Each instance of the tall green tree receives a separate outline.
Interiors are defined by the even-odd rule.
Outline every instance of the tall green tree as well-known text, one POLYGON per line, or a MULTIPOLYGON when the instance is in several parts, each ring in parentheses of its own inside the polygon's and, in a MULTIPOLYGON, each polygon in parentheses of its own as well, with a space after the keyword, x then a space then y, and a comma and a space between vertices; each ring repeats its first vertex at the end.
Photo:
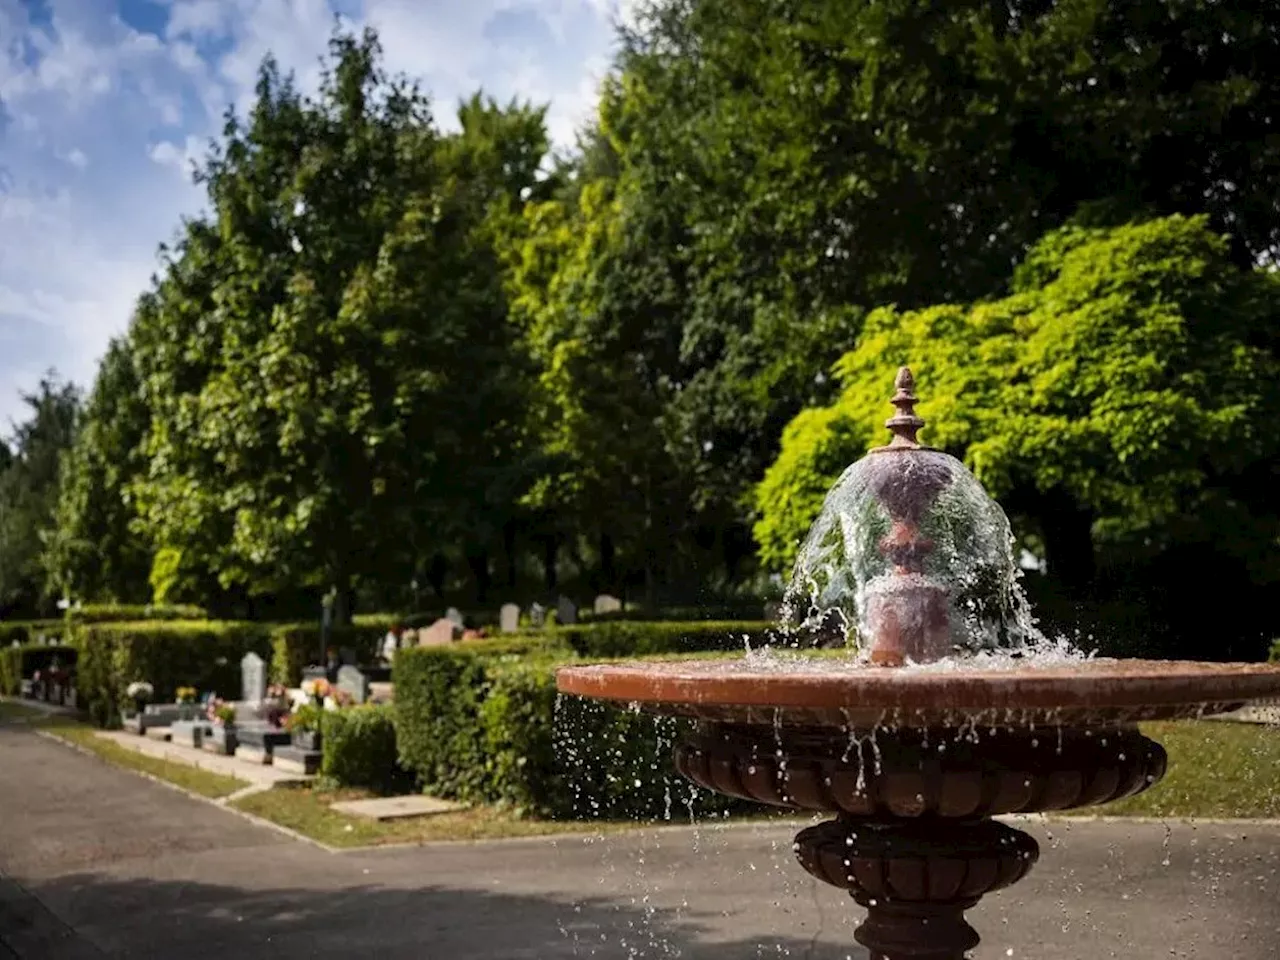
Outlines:
POLYGON ((29 615, 51 612, 53 598, 46 592, 41 560, 42 543, 51 533, 57 499, 60 460, 74 442, 81 405, 80 391, 72 384, 60 381, 52 370, 41 380, 35 392, 21 396, 28 411, 27 419, 15 425, 9 444, 11 458, 0 474, 0 616, 29 615))
POLYGON ((905 311, 886 307, 871 314, 858 344, 834 368, 843 392, 834 404, 800 413, 784 434, 782 452, 758 488, 758 537, 770 566, 786 570, 827 489, 843 467, 883 440, 886 402, 896 365, 909 362, 918 377, 927 442, 964 458, 984 485, 1011 513, 1026 544, 1045 560, 1052 596, 1065 602, 1049 611, 1069 621, 1134 592, 1145 600, 1131 627, 1161 653, 1258 655, 1260 638, 1277 628, 1274 601, 1280 581, 1280 515, 1273 493, 1280 478, 1280 358, 1275 350, 1280 284, 1272 271, 1239 268, 1231 259, 1229 242, 1209 229, 1206 218, 1173 217, 1112 228, 1071 226, 1050 234, 1033 249, 1014 275, 1011 295, 1000 300, 905 311), (1218 616, 1214 598, 1231 599, 1231 623, 1218 616), (1211 628, 1215 647, 1203 646, 1211 628))
POLYGON ((45 538, 42 559, 50 595, 92 602, 144 603, 150 596, 148 581, 151 558, 150 545, 132 529, 136 515, 129 489, 143 468, 141 444, 150 423, 128 337, 113 340, 104 354, 73 445, 63 456, 57 502, 50 532, 45 538))

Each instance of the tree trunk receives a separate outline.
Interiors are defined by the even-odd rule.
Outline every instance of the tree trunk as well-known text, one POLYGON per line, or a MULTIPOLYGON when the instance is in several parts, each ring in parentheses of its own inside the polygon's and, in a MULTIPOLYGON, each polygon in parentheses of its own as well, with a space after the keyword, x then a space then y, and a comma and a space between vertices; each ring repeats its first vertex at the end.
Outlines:
POLYGON ((616 548, 612 537, 608 532, 600 533, 600 562, 602 591, 612 594, 616 592, 617 581, 616 566, 616 548))
POLYGON ((491 582, 490 561, 488 551, 480 550, 468 554, 467 560, 472 572, 476 586, 476 600, 482 604, 487 602, 491 582))
POLYGON ((559 544, 557 536, 549 536, 544 539, 544 585, 549 595, 554 594, 558 587, 557 565, 559 544))
POLYGON ((507 570, 506 585, 508 589, 513 591, 516 587, 518 582, 517 545, 517 530, 514 522, 508 522, 503 529, 503 539, 504 557, 507 570))
POLYGON ((1094 580, 1096 568, 1092 534, 1092 515, 1064 493, 1054 492, 1042 498, 1039 519, 1045 543, 1047 575, 1064 587, 1070 596, 1077 597, 1087 592, 1094 580))

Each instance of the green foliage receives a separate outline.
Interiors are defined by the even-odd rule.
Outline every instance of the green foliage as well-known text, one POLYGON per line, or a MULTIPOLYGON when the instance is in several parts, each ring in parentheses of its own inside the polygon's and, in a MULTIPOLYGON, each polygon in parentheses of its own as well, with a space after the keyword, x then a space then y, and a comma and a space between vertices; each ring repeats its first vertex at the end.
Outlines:
POLYGON ((1220 561, 1199 574, 1199 590, 1218 578, 1263 584, 1280 581, 1280 517, 1271 494, 1280 441, 1279 359, 1269 347, 1280 306, 1280 284, 1271 272, 1238 269, 1228 258, 1226 242, 1209 230, 1204 218, 1172 217, 1110 228, 1071 226, 1047 236, 1018 268, 1012 295, 998 301, 906 311, 885 308, 872 314, 856 347, 835 365, 842 396, 830 407, 803 413, 785 433, 783 451, 758 490, 758 538, 767 563, 785 569, 839 469, 884 437, 881 421, 895 366, 910 360, 919 382, 926 441, 962 456, 1048 562, 1049 576, 1078 594, 1096 584, 1099 566, 1136 565, 1155 571, 1162 557, 1182 556, 1183 572, 1192 552, 1212 549, 1220 561))
POLYGON ((737 804, 701 792, 675 774, 670 758, 673 741, 689 725, 575 698, 559 698, 555 689, 555 668, 567 662, 563 657, 491 655, 457 646, 404 651, 395 662, 397 740, 401 763, 416 774, 429 793, 468 801, 511 804, 523 812, 562 818, 607 818, 672 819, 699 810, 728 810, 737 804))
POLYGON ((50 595, 94 602, 116 601, 147 596, 148 545, 129 530, 135 515, 126 490, 143 466, 139 447, 149 419, 128 337, 112 340, 101 363, 73 445, 64 455, 52 528, 45 542, 41 559, 50 595))
POLYGON ((389 792, 403 782, 405 777, 398 764, 393 705, 365 705, 324 712, 321 723, 323 755, 321 773, 344 786, 368 788, 378 792, 389 792))
POLYGON ((74 443, 81 404, 79 389, 70 383, 59 383, 53 373, 42 379, 36 393, 21 396, 30 413, 29 419, 17 425, 11 442, 6 448, 6 464, 0 471, 0 614, 19 612, 30 615, 52 610, 41 557, 42 544, 53 528, 61 457, 74 443))
POLYGON ((72 624, 85 624, 119 622, 162 621, 185 620, 203 620, 207 618, 206 611, 195 605, 141 605, 119 604, 92 604, 70 608, 66 614, 66 620, 72 624))
POLYGON ((179 687, 190 686, 202 691, 235 696, 241 687, 240 660, 250 650, 266 657, 271 642, 265 625, 230 622, 180 621, 88 624, 78 629, 77 644, 80 650, 77 682, 78 692, 95 723, 103 727, 118 724, 128 683, 142 679, 153 684, 155 703, 170 702, 179 687))
POLYGON ((1268 658, 1269 662, 1280 662, 1280 639, 1276 639, 1271 642, 1271 644, 1268 658))
POLYGON ((44 645, 15 647, 6 645, 0 651, 0 695, 15 696, 20 692, 22 680, 31 678, 35 672, 49 668, 56 657, 65 669, 76 665, 78 653, 75 648, 62 645, 44 645))
POLYGON ((327 711, 320 705, 313 702, 309 702, 300 706, 285 719, 285 725, 290 732, 320 732, 327 711))
POLYGON ((603 621, 593 623, 556 628, 554 635, 579 655, 590 658, 603 658, 720 651, 741 651, 747 646, 757 647, 765 645, 769 639, 769 624, 757 621, 727 622, 650 622, 603 621))

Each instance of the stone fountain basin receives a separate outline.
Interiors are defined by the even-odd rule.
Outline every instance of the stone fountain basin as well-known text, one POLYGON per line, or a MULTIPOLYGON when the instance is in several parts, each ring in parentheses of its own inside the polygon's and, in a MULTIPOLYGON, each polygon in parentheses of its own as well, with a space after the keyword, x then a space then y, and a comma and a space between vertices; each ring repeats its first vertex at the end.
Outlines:
POLYGON ((1003 728, 1116 726, 1151 720, 1190 718, 1232 711, 1252 702, 1280 698, 1280 665, 1097 659, 1078 661, 1067 665, 1002 667, 970 666, 958 661, 921 667, 883 668, 823 658, 777 665, 729 659, 601 664, 560 668, 556 677, 560 692, 638 706, 656 712, 738 725, 854 729, 999 727, 1003 728))

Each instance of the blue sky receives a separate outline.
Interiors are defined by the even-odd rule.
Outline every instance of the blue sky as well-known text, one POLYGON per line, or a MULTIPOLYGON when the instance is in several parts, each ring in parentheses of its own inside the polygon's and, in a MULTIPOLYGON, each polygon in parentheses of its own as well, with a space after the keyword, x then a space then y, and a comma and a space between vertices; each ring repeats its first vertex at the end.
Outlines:
POLYGON ((157 245, 171 238, 183 215, 200 211, 203 199, 188 179, 189 159, 201 153, 227 105, 248 106, 256 69, 268 50, 310 90, 336 14, 355 26, 372 25, 380 32, 388 67, 419 79, 434 96, 441 124, 452 126, 455 102, 482 86, 502 101, 514 95, 551 104, 549 122, 553 139, 567 146, 575 128, 594 108, 597 86, 614 47, 613 22, 633 15, 631 0, 0 0, 0 436, 22 412, 19 391, 31 390, 48 367, 88 387, 109 338, 125 329, 133 302, 155 272, 157 245))

